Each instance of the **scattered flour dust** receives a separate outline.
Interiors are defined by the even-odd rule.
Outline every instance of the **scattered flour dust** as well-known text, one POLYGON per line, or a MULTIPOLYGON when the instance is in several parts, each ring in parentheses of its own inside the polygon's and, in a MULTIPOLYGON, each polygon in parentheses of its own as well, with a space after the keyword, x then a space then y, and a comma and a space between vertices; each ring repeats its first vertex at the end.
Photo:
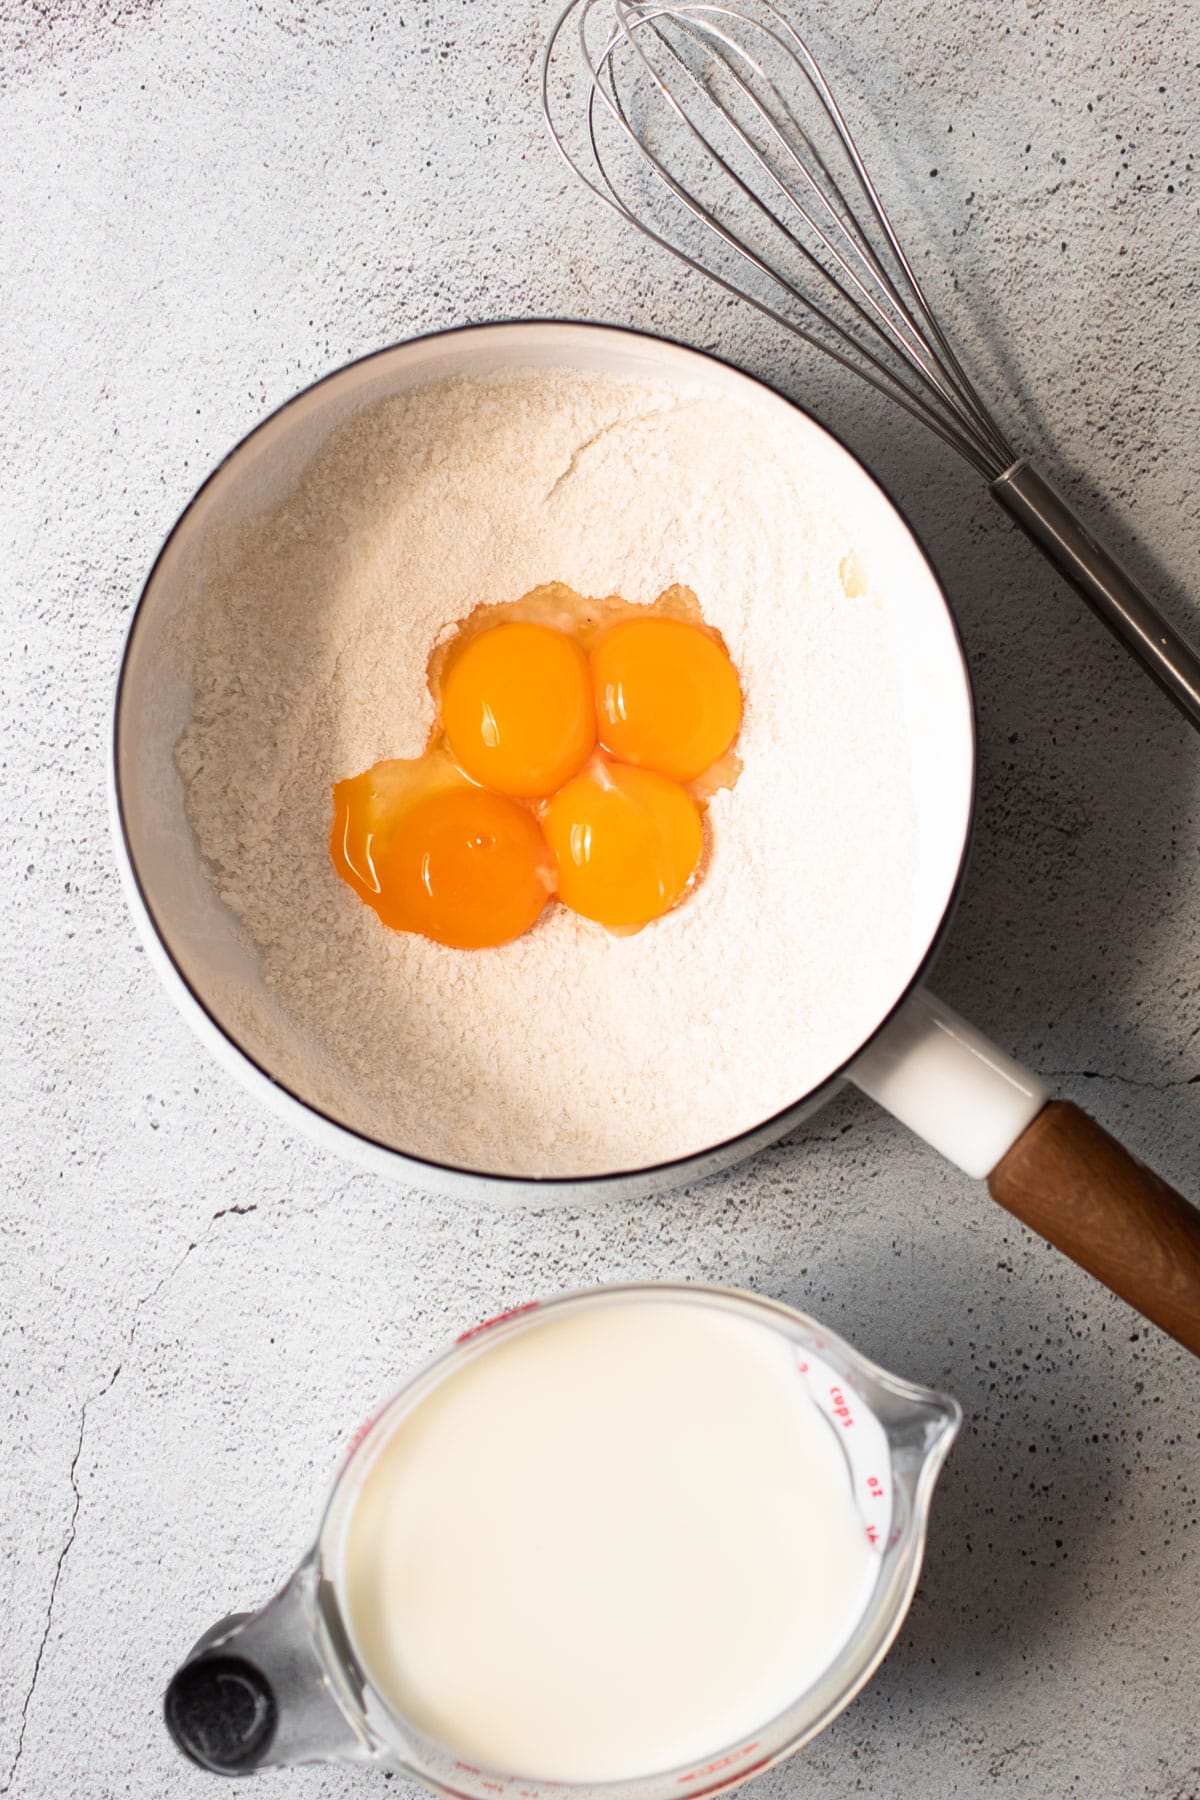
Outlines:
POLYGON ((311 1103, 369 1136, 434 1161, 513 1175, 569 1176, 645 1166, 713 1145, 769 1117, 818 1084, 878 1023, 880 980, 898 994, 909 969, 913 821, 901 703, 889 658, 887 609, 856 576, 852 527, 837 515, 807 437, 696 389, 532 369, 438 383, 375 403, 336 429, 277 507, 215 533, 198 580, 189 648, 194 714, 176 749, 191 824, 220 895, 242 922, 295 1051, 285 1075, 311 1103), (644 604, 673 582, 690 586, 733 654, 745 693, 741 779, 710 802, 711 859, 703 882, 677 910, 634 936, 618 937, 555 906, 527 936, 498 949, 464 952, 388 930, 333 872, 328 852, 332 783, 387 757, 419 755, 433 718, 425 671, 431 648, 479 603, 510 600, 550 580, 644 604))

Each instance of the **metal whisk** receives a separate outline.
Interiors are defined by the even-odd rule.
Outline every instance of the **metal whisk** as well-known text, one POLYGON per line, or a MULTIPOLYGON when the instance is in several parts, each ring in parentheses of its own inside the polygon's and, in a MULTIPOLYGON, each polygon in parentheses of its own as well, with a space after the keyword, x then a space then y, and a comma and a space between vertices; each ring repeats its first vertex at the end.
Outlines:
POLYGON ((985 478, 990 492, 1200 729, 1200 658, 1165 621, 1144 591, 1095 539, 1060 495, 1010 446, 947 341, 884 208, 829 84, 801 36, 771 0, 569 0, 551 32, 543 61, 542 102, 549 134, 568 165, 594 193, 653 242, 859 375, 936 433, 985 478))

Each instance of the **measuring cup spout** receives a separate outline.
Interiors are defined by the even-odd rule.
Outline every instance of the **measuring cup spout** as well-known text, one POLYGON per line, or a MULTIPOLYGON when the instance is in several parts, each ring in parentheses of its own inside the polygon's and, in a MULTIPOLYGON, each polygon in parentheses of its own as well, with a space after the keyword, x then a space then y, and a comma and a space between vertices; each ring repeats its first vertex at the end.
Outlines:
POLYGON ((362 1760, 371 1755, 365 1737, 339 1696, 339 1678, 331 1660, 324 1654, 313 1566, 304 1564, 278 1595, 256 1614, 233 1614, 207 1631, 172 1677, 164 1698, 165 1722, 180 1751, 208 1772, 234 1776, 301 1763, 362 1760))
POLYGON ((894 1472, 899 1480, 914 1490, 914 1497, 927 1502, 939 1471, 962 1423, 962 1409, 956 1400, 940 1392, 906 1383, 893 1382, 890 1393, 874 1402, 887 1435, 894 1472))

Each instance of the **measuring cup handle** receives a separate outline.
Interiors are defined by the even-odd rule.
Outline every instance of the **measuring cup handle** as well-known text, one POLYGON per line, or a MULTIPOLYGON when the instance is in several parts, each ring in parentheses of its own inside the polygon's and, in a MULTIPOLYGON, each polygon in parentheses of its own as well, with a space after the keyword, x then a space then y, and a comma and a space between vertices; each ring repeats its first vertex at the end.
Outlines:
POLYGON ((280 1592, 258 1612, 232 1614, 204 1634, 172 1677, 164 1698, 164 1722, 180 1751, 207 1772, 232 1777, 305 1763, 370 1760, 375 1754, 347 1683, 339 1677, 326 1648, 327 1629, 318 1629, 320 1580, 313 1551, 280 1592))
POLYGON ((1196 1355, 1200 1355, 1200 1211, 1125 1149, 1084 1111, 1067 1101, 1050 1101, 988 1175, 989 1192, 999 1204, 1070 1257, 1196 1355))

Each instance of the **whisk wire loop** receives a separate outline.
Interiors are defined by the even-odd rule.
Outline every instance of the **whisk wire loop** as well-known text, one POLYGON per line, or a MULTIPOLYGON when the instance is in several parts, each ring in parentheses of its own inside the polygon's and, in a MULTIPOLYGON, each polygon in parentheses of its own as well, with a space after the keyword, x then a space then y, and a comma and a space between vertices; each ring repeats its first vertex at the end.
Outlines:
MULTIPOLYGON (((799 216, 854 291, 848 294, 836 277, 800 239, 794 246, 818 277, 836 292, 866 329, 883 335, 906 360, 929 395, 950 407, 955 396, 906 312, 891 276, 851 216, 849 221, 839 215, 768 109, 728 58, 727 51, 743 57, 762 79, 845 209, 845 198, 821 156, 761 66, 721 31, 705 33, 738 89, 767 128, 827 219, 824 225, 775 170, 731 112, 721 117, 777 192, 799 216), (863 269, 866 279, 861 278, 839 246, 839 233, 849 253, 863 269), (873 279, 877 292, 868 285, 873 279)), ((787 227, 736 174, 711 140, 701 134, 700 140, 754 206, 782 230, 787 227)), ((692 84, 713 102, 711 90, 667 43, 667 49, 692 84)), ((728 9, 714 6, 704 10, 721 14, 728 9)))
MULTIPOLYGON (((757 253, 741 234, 704 208, 692 190, 685 186, 641 139, 636 141, 643 160, 689 212, 706 224, 720 239, 768 278, 799 298, 795 285, 757 253)), ((644 63, 650 77, 690 136, 729 178, 755 213, 768 223, 783 228, 776 214, 738 172, 665 85, 646 59, 639 43, 633 42, 634 51, 644 63)), ((782 182, 735 119, 725 115, 727 124, 786 202, 797 208, 816 236, 888 330, 891 324, 831 241, 782 182)), ((836 280, 807 245, 798 241, 795 248, 817 276, 832 286, 867 327, 875 326, 862 305, 838 287, 836 280)), ((853 347, 859 348, 837 319, 810 297, 804 302, 814 317, 853 347)), ((613 75, 611 89, 603 94, 612 111, 627 125, 629 120, 613 75)), ((673 47, 663 39, 664 47, 698 91, 711 99, 709 90, 682 61, 673 47)), ((865 346, 861 351, 885 377, 892 373, 865 346)), ((917 349, 904 345, 915 361, 919 356, 917 349)), ((650 26, 652 20, 644 15, 639 22, 650 26)), ((737 76, 743 91, 750 92, 737 76)))
POLYGON ((550 33, 543 61, 541 95, 546 127, 565 164, 600 200, 653 243, 862 379, 938 436, 986 480, 994 497, 1200 730, 1200 658, 1047 481, 1015 453, 951 346, 885 208, 831 88, 811 50, 775 0, 567 0, 550 33), (574 21, 577 57, 567 54, 569 22, 574 21))
POLYGON ((886 214, 827 81, 803 40, 770 0, 754 0, 754 12, 714 0, 570 0, 554 26, 543 63, 542 104, 551 137, 565 161, 597 196, 656 244, 864 378, 928 427, 989 479, 1011 464, 1013 456, 947 343, 886 214), (572 16, 585 84, 586 148, 570 147, 550 92, 556 49, 572 16), (663 228, 652 206, 636 206, 630 190, 639 166, 674 209, 674 226, 663 228), (856 209, 819 141, 822 122, 838 148, 877 235, 856 209), (699 227, 709 252, 701 256, 678 232, 684 221, 699 227), (711 252, 729 252, 750 279, 734 279, 711 252), (819 107, 815 128, 800 117, 805 98, 819 107), (727 217, 730 203, 741 208, 738 227, 727 217), (597 38, 594 21, 605 13, 608 26, 597 38))

